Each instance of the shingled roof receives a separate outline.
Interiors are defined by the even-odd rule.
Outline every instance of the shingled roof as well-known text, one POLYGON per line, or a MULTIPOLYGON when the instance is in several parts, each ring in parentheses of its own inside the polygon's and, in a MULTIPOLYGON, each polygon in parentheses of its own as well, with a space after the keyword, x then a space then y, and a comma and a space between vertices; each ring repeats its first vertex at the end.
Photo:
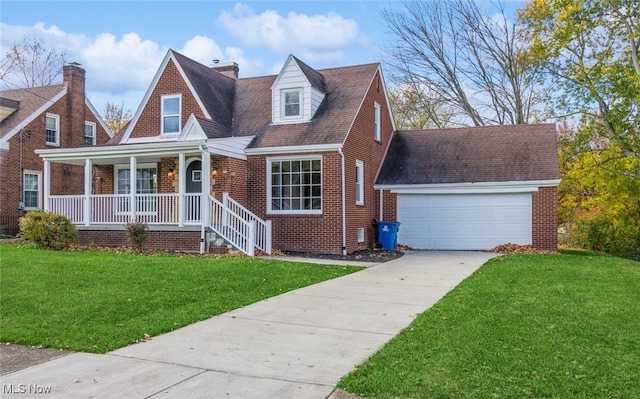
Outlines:
POLYGON ((327 94, 324 101, 311 122, 295 124, 272 125, 272 106, 271 87, 277 76, 258 77, 238 80, 236 89, 235 118, 233 129, 233 136, 258 135, 249 148, 335 144, 343 143, 380 64, 374 63, 364 65, 318 70, 323 78, 327 94))
POLYGON ((65 87, 65 83, 53 85, 19 89, 1 91, 0 96, 5 99, 10 100, 15 104, 19 104, 18 109, 6 118, 0 122, 0 137, 3 137, 11 132, 21 123, 31 116, 42 107, 46 105, 51 105, 57 95, 61 94, 65 87))
POLYGON ((556 180, 560 178, 555 124, 540 124, 538 125, 506 125, 429 130, 397 131, 394 136, 377 181, 376 185, 404 185, 523 181, 556 180))
POLYGON ((227 137, 231 135, 233 116, 233 110, 235 90, 235 79, 225 75, 176 52, 171 50, 176 60, 182 69, 210 116, 212 121, 214 130, 211 135, 217 137, 227 137))

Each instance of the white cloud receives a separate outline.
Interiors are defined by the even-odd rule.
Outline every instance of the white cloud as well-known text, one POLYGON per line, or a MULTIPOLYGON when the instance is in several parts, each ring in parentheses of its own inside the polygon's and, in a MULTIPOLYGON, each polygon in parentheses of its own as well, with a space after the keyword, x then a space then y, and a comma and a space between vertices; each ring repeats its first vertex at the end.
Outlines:
POLYGON ((162 48, 156 43, 150 40, 142 40, 137 33, 129 33, 122 36, 118 41, 112 33, 102 33, 97 36, 95 40, 82 50, 82 62, 88 74, 88 82, 93 90, 115 93, 127 90, 145 89, 151 81, 166 52, 166 48, 162 48))
POLYGON ((184 55, 192 59, 205 65, 210 65, 214 59, 220 59, 224 56, 218 44, 213 39, 198 35, 190 39, 179 52, 184 55))
POLYGON ((327 64, 344 58, 344 51, 348 48, 362 44, 365 40, 359 30, 358 24, 353 19, 347 19, 336 13, 332 12, 322 15, 309 15, 291 12, 283 16, 272 10, 267 10, 260 14, 256 14, 252 8, 238 2, 231 11, 222 11, 216 21, 221 25, 232 35, 246 45, 254 47, 266 47, 278 56, 285 56, 290 53, 309 61, 315 61, 327 64))

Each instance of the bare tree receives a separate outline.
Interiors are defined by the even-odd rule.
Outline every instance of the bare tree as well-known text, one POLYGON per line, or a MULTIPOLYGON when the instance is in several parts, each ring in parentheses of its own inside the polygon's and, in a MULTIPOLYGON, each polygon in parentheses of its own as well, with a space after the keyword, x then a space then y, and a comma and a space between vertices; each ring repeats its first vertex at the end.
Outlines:
POLYGON ((455 113, 453 109, 442 101, 442 100, 437 94, 430 92, 428 88, 424 87, 417 81, 402 83, 389 91, 389 99, 397 128, 402 129, 417 129, 444 128, 451 125, 455 113))
POLYGON ((502 5, 498 4, 495 15, 485 15, 474 0, 452 0, 447 1, 406 1, 399 6, 383 9, 382 16, 391 34, 391 44, 387 51, 390 55, 391 76, 397 83, 416 82, 453 111, 450 123, 467 125, 506 124, 523 124, 537 120, 537 106, 542 102, 544 92, 532 69, 527 66, 527 43, 519 38, 520 28, 517 21, 510 22, 502 5))
POLYGON ((130 110, 124 111, 124 104, 118 107, 114 103, 106 102, 104 110, 104 120, 105 122, 112 132, 117 133, 128 124, 132 117, 132 114, 130 110))
POLYGON ((68 51, 62 51, 58 52, 51 48, 49 48, 42 37, 38 37, 31 35, 24 37, 21 43, 14 44, 9 51, 6 52, 4 57, 0 62, 0 79, 8 88, 17 88, 43 86, 52 84, 61 74, 63 65, 67 62, 70 55, 68 51))

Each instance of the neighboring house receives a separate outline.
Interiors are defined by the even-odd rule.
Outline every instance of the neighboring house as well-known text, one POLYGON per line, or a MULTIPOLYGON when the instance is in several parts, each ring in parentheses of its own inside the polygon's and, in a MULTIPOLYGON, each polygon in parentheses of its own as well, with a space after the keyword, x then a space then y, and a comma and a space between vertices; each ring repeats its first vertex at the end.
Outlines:
MULTIPOLYGON (((373 247, 375 238, 374 219, 401 220, 399 242, 426 248, 433 245, 414 240, 407 201, 408 186, 416 184, 423 195, 431 194, 426 186, 442 182, 405 179, 401 172, 427 157, 440 156, 438 146, 428 155, 430 132, 396 132, 379 63, 317 70, 290 55, 278 75, 239 79, 237 63, 219 64, 209 67, 169 50, 128 128, 113 137, 105 146, 38 150, 45 164, 83 165, 85 187, 71 195, 56 195, 44 189, 44 208, 68 216, 78 225, 80 242, 114 246, 126 244, 125 224, 133 220, 150 225, 148 248, 194 251, 226 250, 228 244, 252 255, 257 249, 268 253, 273 249, 340 254, 373 247), (403 159, 403 138, 418 135, 408 159, 403 159)), ((539 218, 537 203, 555 213, 555 186, 557 182, 557 151, 545 152, 556 145, 552 126, 544 126, 544 134, 537 135, 538 127, 531 127, 532 140, 544 146, 530 145, 529 151, 545 150, 544 159, 555 157, 555 171, 540 177, 513 174, 495 181, 489 175, 469 182, 483 194, 492 183, 500 182, 494 192, 513 191, 529 195, 529 219, 523 218, 513 223, 524 223, 532 233, 528 236, 499 234, 500 243, 517 241, 522 244, 543 243, 545 248, 555 245, 555 231, 540 241, 535 226, 541 221, 546 224, 556 213, 539 218)), ((521 127, 501 127, 485 131, 480 128, 463 144, 471 147, 485 143, 484 131, 492 135, 509 134, 521 127)), ((514 155, 536 169, 537 156, 523 150, 514 155)), ((464 179, 453 182, 467 190, 464 179)), ((447 159, 452 165, 461 158, 447 159)), ((493 163, 488 152, 484 159, 493 163)), ((423 220, 419 209, 416 218, 423 220)), ((514 169, 502 163, 498 166, 514 169)))
POLYGON ((16 234, 18 230, 18 219, 25 211, 44 208, 44 190, 54 194, 69 194, 83 191, 82 169, 63 164, 54 165, 47 171, 41 158, 33 150, 52 148, 66 148, 86 146, 93 147, 105 143, 113 136, 95 109, 85 96, 85 71, 76 64, 70 64, 63 67, 63 83, 55 85, 0 91, 0 233, 16 234))

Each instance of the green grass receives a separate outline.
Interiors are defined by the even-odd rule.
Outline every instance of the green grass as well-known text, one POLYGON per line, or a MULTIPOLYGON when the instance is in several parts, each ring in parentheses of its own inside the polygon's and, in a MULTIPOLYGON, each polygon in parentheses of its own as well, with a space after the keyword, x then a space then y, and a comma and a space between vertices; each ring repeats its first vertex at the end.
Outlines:
POLYGON ((54 251, 38 249, 28 244, 17 245, 2 243, 0 247, 0 341, 88 352, 103 353, 132 343, 148 334, 154 336, 290 290, 361 270, 355 267, 329 266, 244 257, 146 256, 124 253, 110 253, 95 251, 54 251))
POLYGON ((607 398, 640 398, 640 263, 622 259, 581 253, 581 255, 509 255, 490 261, 429 310, 418 316, 414 322, 355 371, 340 381, 339 387, 360 396, 376 398, 607 398))

